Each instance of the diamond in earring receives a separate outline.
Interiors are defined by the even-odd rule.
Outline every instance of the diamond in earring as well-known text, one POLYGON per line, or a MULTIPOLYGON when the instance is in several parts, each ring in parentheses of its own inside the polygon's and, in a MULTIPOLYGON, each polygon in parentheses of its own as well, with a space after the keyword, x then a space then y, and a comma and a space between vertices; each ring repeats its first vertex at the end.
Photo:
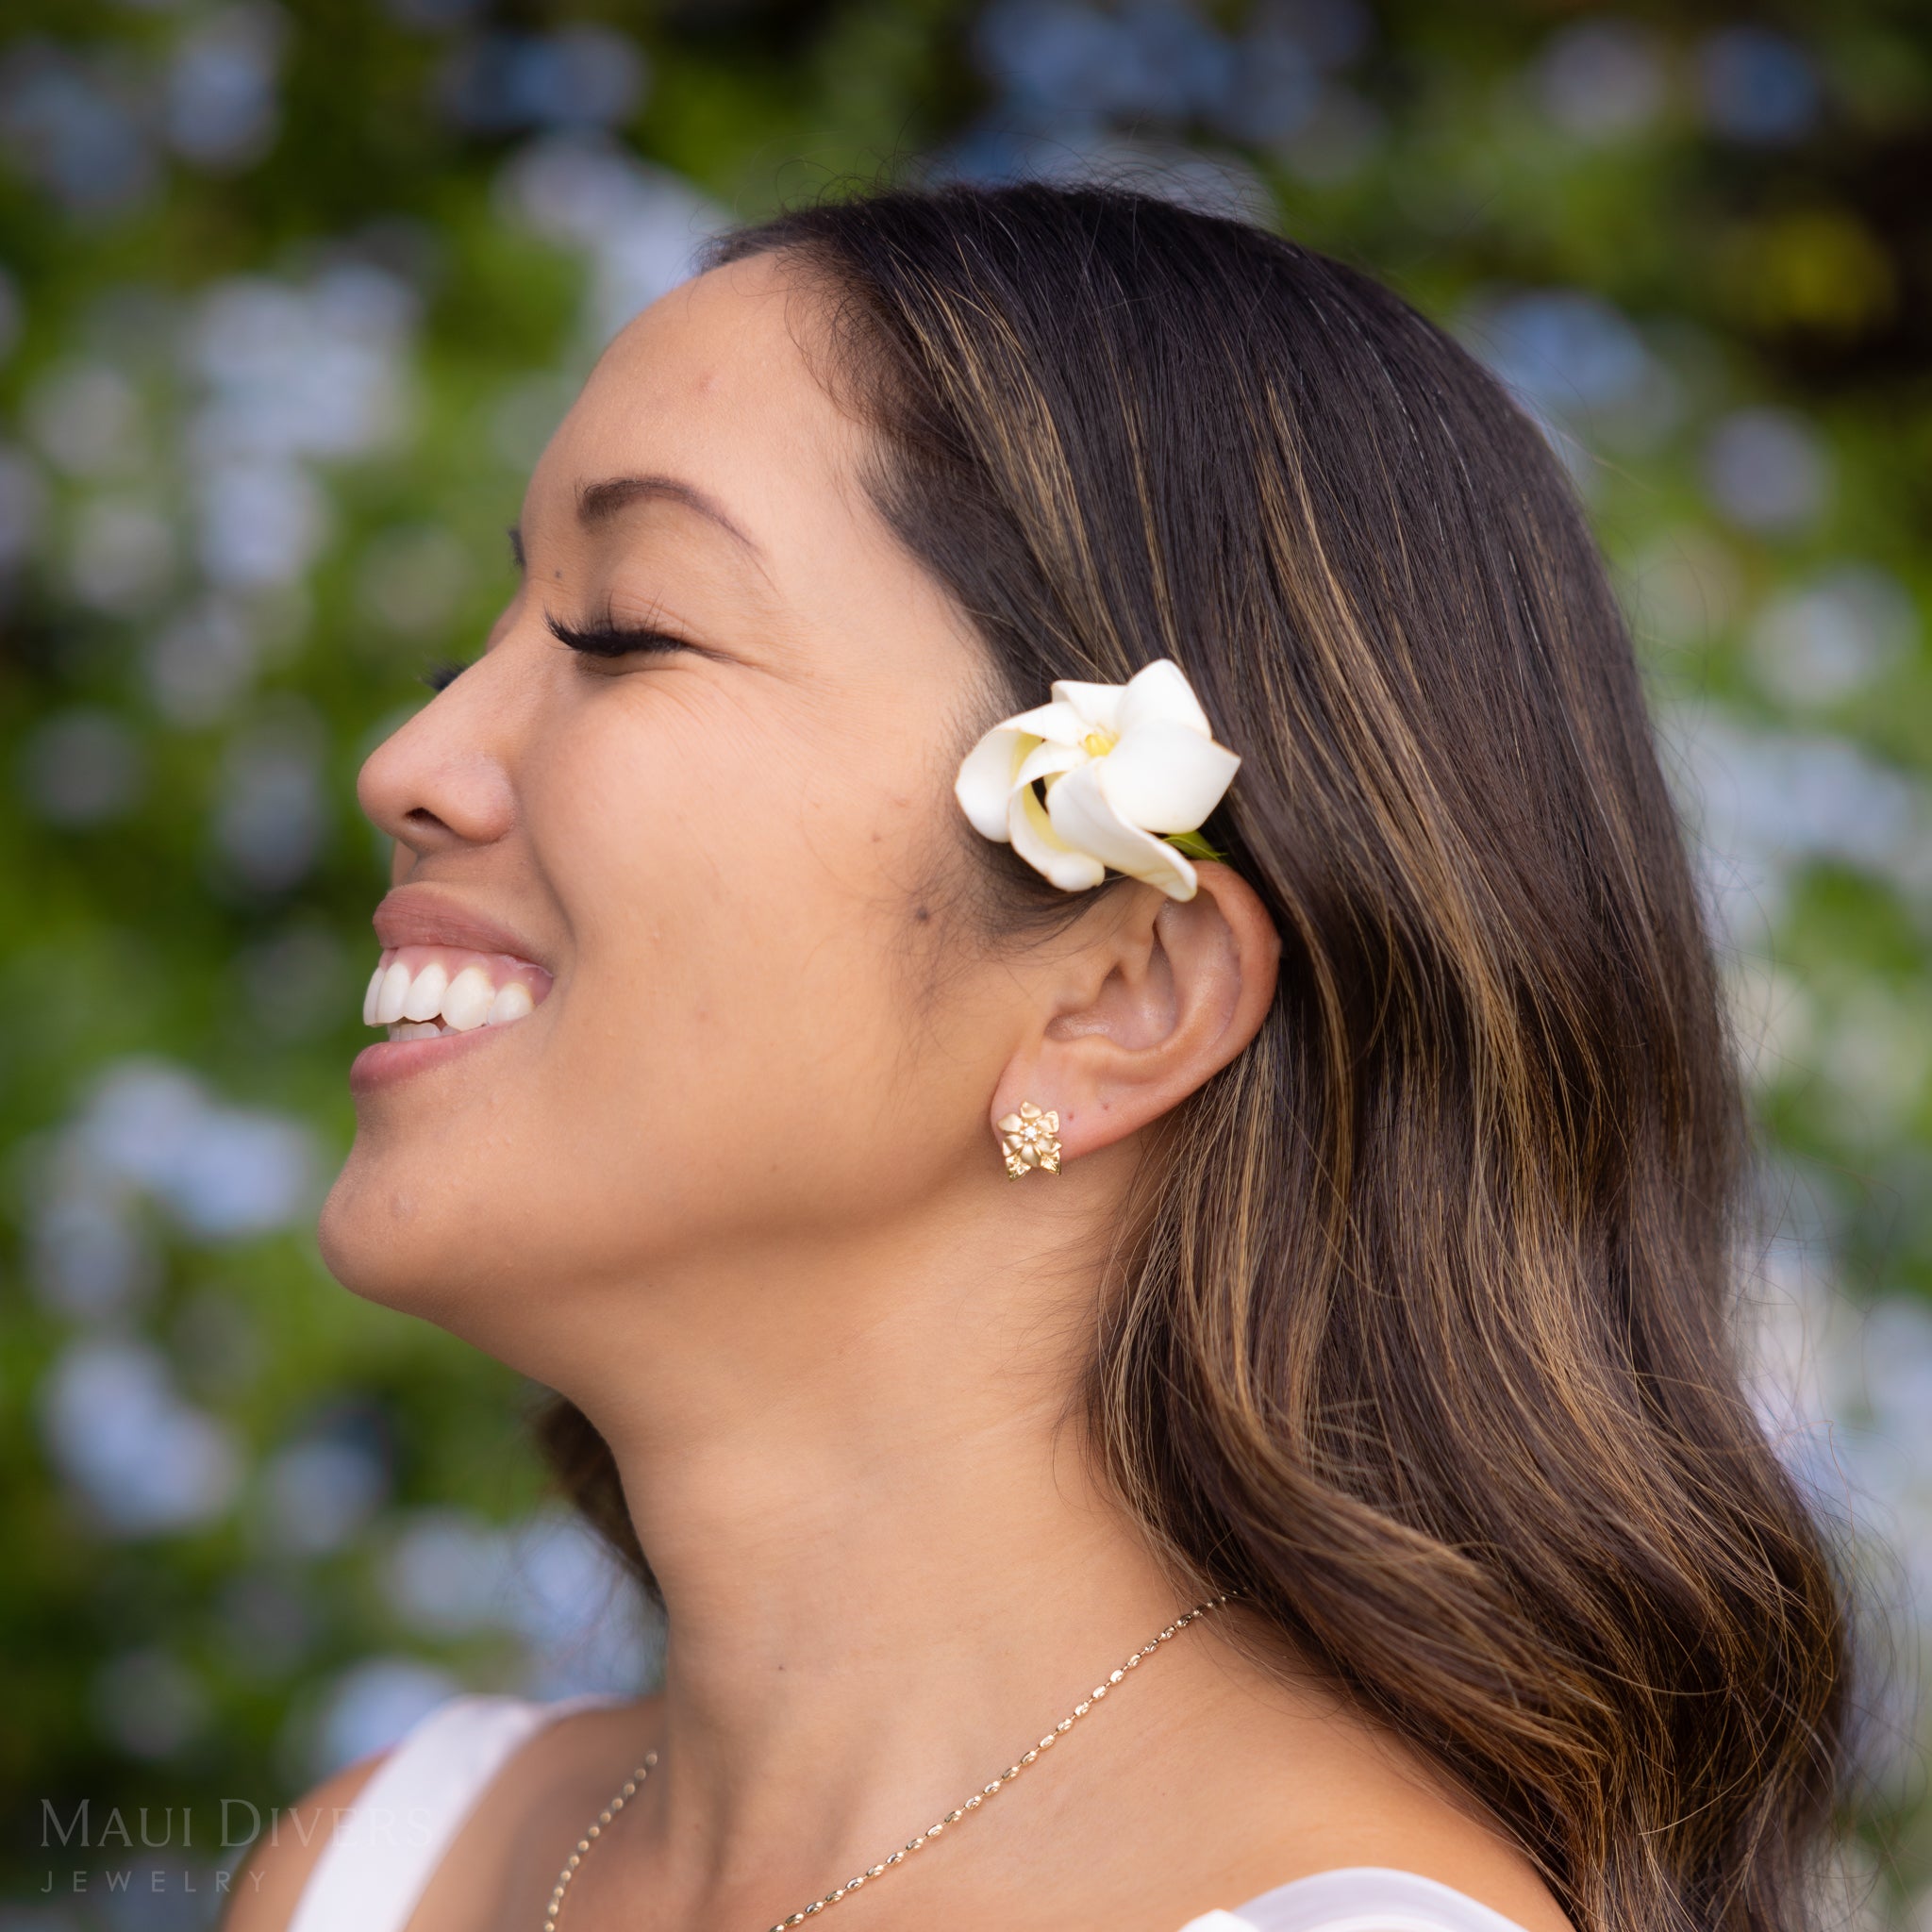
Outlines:
POLYGON ((1028 1100, 1014 1112, 1002 1117, 997 1124, 1008 1177, 1016 1179, 1032 1168, 1058 1174, 1060 1171, 1060 1145, 1058 1138, 1058 1119, 1057 1110, 1043 1110, 1028 1100))

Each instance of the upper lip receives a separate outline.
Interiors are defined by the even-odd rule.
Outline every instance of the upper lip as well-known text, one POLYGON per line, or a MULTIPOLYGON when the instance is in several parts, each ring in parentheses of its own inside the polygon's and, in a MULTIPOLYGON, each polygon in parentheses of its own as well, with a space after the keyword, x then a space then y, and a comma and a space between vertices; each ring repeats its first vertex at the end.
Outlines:
POLYGON ((548 972, 550 966, 524 935, 487 913, 441 890, 427 885, 406 885, 391 890, 375 908, 372 921, 377 939, 386 949, 416 944, 458 946, 488 953, 508 954, 548 972))

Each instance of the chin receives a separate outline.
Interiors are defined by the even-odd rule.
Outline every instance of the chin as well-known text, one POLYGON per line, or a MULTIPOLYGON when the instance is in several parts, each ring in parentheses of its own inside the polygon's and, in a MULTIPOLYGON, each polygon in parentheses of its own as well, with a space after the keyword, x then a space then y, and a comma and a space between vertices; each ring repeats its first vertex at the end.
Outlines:
POLYGON ((461 1298, 451 1276, 462 1268, 458 1244, 447 1240, 448 1204, 437 1201, 435 1214, 425 1214, 425 1194, 410 1183, 385 1176, 353 1151, 322 1206, 317 1225, 318 1247, 325 1267, 341 1286, 364 1300, 441 1322, 461 1298))
POLYGON ((336 1281, 363 1301, 432 1324, 523 1373, 542 1375, 543 1326, 531 1321, 542 1301, 529 1287, 543 1272, 523 1249, 496 1202, 485 1194, 454 1191, 445 1183, 422 1185, 416 1176, 353 1151, 321 1208, 316 1231, 321 1259, 336 1281))

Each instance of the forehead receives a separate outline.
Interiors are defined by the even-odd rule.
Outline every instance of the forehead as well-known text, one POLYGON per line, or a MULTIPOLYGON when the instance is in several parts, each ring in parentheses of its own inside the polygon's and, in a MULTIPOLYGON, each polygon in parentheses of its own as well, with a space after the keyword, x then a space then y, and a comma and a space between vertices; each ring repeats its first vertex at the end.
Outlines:
POLYGON ((812 303, 778 258, 763 255, 708 272, 666 294, 628 324, 606 350, 532 476, 532 498, 602 477, 646 472, 674 472, 729 504, 749 525, 782 525, 802 500, 826 493, 848 510, 857 508, 852 484, 863 432, 833 404, 810 359, 818 320, 812 303))

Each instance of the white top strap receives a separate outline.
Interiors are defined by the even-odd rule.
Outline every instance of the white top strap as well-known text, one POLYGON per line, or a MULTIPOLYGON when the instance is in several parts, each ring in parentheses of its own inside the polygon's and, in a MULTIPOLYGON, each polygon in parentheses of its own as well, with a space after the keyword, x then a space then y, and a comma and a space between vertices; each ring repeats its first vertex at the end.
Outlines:
POLYGON ((332 1828, 289 1922, 288 1932, 402 1932, 440 1861, 495 1773, 521 1744, 547 1723, 587 1706, 625 1701, 615 1694, 588 1693, 546 1703, 501 1695, 463 1694, 440 1705, 404 1736, 332 1828))
POLYGON ((1189 1923, 1180 1932, 1524 1932, 1515 1922, 1453 1887, 1422 1875, 1391 1868, 1339 1868, 1298 1879, 1248 1902, 1233 1912, 1216 1911, 1189 1923))

